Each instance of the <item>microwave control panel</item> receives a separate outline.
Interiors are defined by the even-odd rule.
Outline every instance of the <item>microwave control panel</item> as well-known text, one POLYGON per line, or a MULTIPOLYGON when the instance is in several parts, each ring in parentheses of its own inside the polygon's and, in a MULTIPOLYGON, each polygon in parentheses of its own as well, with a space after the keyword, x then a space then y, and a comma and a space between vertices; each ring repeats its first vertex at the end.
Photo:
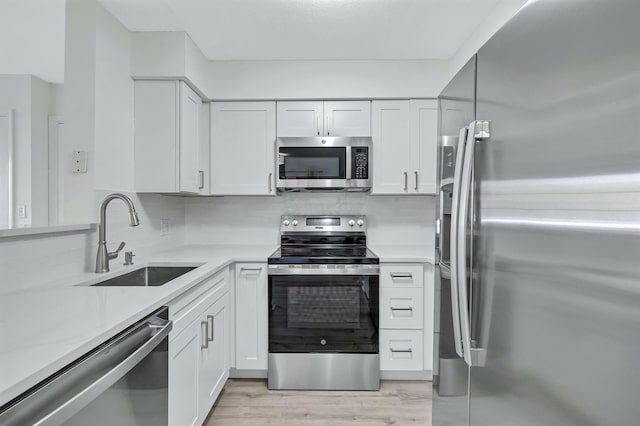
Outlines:
POLYGON ((352 174, 351 179, 368 179, 369 177, 368 169, 369 159, 368 147, 351 147, 352 174))

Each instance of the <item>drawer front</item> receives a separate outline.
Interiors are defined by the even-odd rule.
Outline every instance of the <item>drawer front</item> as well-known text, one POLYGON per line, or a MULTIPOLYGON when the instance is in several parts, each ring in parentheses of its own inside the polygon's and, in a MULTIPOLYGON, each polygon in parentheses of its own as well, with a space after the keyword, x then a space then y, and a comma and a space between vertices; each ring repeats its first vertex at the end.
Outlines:
POLYGON ((417 287, 422 288, 424 279, 424 269, 423 264, 415 263, 384 263, 380 265, 380 283, 381 287, 417 287))
POLYGON ((418 329, 422 330, 424 326, 423 321, 423 288, 383 288, 380 289, 380 328, 387 329, 418 329))
POLYGON ((383 371, 423 371, 423 334, 421 330, 380 330, 380 369, 383 371))
POLYGON ((196 291, 178 299, 175 304, 172 301, 169 305, 170 315, 173 321, 173 327, 171 335, 176 337, 182 329, 200 315, 204 310, 221 297, 228 292, 228 270, 226 269, 218 273, 201 284, 196 287, 196 291))

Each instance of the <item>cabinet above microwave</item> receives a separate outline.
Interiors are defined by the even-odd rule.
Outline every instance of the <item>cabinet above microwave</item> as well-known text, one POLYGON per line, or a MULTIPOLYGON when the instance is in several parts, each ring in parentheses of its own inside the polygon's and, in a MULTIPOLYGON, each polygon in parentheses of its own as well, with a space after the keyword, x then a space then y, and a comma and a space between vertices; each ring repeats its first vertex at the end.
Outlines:
POLYGON ((319 136, 342 137, 371 137, 371 101, 277 101, 277 137, 315 137, 319 136))

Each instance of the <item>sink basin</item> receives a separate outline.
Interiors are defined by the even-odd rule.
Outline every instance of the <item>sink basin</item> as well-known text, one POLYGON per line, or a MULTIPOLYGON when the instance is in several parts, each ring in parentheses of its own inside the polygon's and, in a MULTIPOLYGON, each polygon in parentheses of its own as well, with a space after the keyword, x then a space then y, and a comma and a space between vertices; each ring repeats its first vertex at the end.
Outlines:
POLYGON ((93 286, 124 286, 128 287, 139 286, 162 286, 170 281, 183 275, 198 267, 196 266, 148 266, 130 272, 92 285, 93 286))

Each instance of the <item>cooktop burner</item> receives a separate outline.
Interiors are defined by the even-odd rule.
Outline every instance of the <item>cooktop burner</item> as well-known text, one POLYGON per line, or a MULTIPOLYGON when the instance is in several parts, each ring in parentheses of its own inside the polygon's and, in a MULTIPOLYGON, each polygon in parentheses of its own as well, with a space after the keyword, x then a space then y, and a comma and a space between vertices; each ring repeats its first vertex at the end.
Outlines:
POLYGON ((312 247, 296 248, 291 248, 283 247, 272 254, 268 259, 268 264, 379 264, 379 259, 372 251, 365 247, 345 248, 316 248, 312 247))

